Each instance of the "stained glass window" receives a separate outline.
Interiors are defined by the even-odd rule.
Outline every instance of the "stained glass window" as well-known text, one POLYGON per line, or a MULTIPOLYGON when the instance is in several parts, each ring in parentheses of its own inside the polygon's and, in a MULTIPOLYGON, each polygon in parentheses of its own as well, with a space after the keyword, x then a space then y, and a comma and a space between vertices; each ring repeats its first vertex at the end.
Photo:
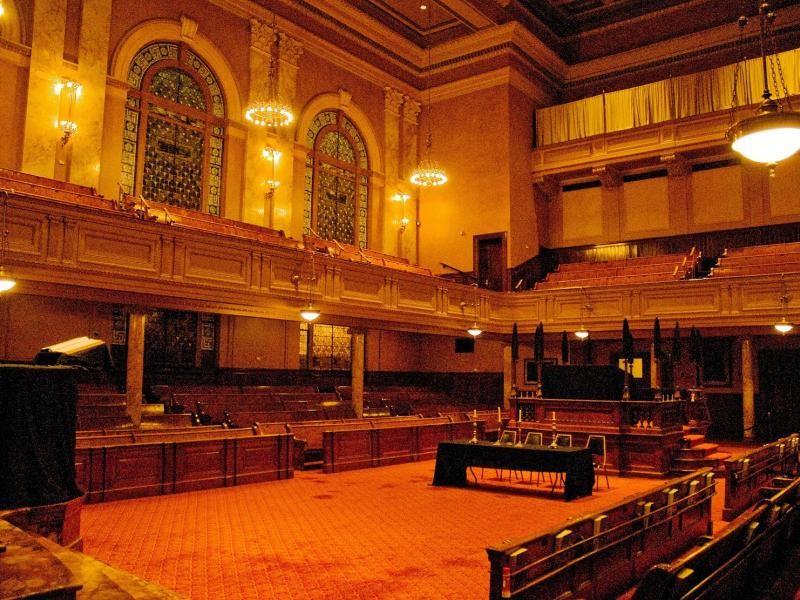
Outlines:
POLYGON ((351 336, 347 327, 318 324, 301 323, 300 340, 300 364, 306 368, 318 370, 349 370, 351 366, 351 336))
POLYGON ((306 159, 304 201, 304 223, 307 233, 312 229, 321 237, 367 248, 368 214, 369 162, 363 138, 357 128, 342 111, 328 110, 318 114, 313 120, 306 135, 307 143, 312 149, 306 159))
POLYGON ((203 61, 183 45, 158 41, 142 49, 132 62, 127 81, 135 89, 130 93, 126 104, 121 183, 125 192, 160 202, 220 215, 222 171, 224 142, 224 103, 221 91, 214 75, 203 61))

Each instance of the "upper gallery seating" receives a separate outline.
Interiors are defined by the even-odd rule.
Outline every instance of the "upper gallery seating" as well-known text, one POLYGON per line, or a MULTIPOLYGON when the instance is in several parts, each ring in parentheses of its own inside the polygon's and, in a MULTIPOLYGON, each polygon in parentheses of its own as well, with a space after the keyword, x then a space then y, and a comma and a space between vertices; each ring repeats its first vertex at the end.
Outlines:
POLYGON ((800 242, 773 244, 727 249, 719 259, 716 266, 711 270, 711 276, 716 278, 723 277, 789 273, 800 272, 800 242))
POLYGON ((319 252, 335 258, 339 258, 353 262, 361 262, 420 275, 432 276, 432 272, 426 268, 410 264, 408 259, 379 252, 374 250, 364 249, 348 244, 344 244, 334 240, 325 240, 315 236, 304 235, 304 246, 313 251, 319 252))
POLYGON ((548 274, 544 281, 538 282, 534 288, 538 290, 588 286, 595 287, 655 283, 691 278, 696 272, 701 254, 693 247, 688 253, 668 254, 646 257, 594 262, 565 263, 560 265, 556 271, 548 274))

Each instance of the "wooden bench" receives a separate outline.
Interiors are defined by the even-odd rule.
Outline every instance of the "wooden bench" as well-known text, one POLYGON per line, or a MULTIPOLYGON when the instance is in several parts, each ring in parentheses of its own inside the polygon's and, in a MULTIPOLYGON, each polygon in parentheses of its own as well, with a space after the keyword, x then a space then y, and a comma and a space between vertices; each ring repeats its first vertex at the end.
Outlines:
POLYGON ((501 544, 487 549, 490 565, 490 599, 512 598, 523 599, 564 598, 609 598, 617 596, 637 583, 652 565, 677 555, 691 547, 699 537, 711 532, 711 500, 716 486, 710 469, 703 470, 672 480, 636 497, 627 499, 600 512, 581 517, 542 534, 501 544))
POLYGON ((293 442, 291 434, 255 435, 249 430, 226 430, 210 432, 199 431, 185 434, 148 434, 133 442, 124 442, 110 437, 102 447, 92 443, 78 447, 75 452, 76 482, 85 492, 87 503, 162 494, 289 478, 294 477, 291 457, 293 442))
POLYGON ((739 516, 715 537, 701 537, 699 546, 678 559, 666 564, 655 565, 646 574, 633 595, 633 600, 689 600, 695 598, 749 598, 764 591, 758 588, 760 574, 764 573, 766 567, 775 560, 784 558, 787 534, 796 526, 800 488, 800 479, 793 479, 786 487, 739 516))
MULTIPOLYGON (((439 441, 471 438, 473 423, 462 422, 454 423, 445 418, 421 418, 414 421, 387 423, 391 419, 386 419, 378 426, 343 429, 331 429, 323 431, 323 472, 330 473, 431 459, 435 457, 439 441)), ((482 433, 483 423, 477 423, 482 433)))
POLYGON ((798 468, 798 452, 800 452, 800 435, 793 434, 749 452, 738 458, 724 461, 725 498, 722 516, 724 520, 730 521, 752 505, 760 496, 760 489, 776 476, 796 473, 798 468))

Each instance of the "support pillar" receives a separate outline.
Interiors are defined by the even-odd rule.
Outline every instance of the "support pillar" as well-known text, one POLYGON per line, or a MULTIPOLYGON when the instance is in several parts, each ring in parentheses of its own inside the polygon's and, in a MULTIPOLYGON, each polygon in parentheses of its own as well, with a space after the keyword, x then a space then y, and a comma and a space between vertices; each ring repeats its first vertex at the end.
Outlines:
POLYGON ((743 424, 744 440, 751 441, 755 438, 754 427, 755 419, 754 396, 754 387, 752 349, 752 340, 749 336, 741 338, 742 386, 742 404, 743 424))
POLYGON ((127 360, 126 373, 126 395, 127 411, 134 425, 138 428, 141 422, 143 378, 144 346, 146 315, 139 313, 130 313, 128 320, 127 360))
POLYGON ((364 410, 364 382, 365 360, 365 331, 351 328, 351 383, 353 408, 355 413, 358 418, 362 418, 364 410))
POLYGON ((33 25, 27 96, 21 170, 30 174, 51 178, 55 176, 56 158, 57 152, 63 149, 59 141, 60 135, 59 130, 54 127, 59 118, 60 97, 54 92, 54 86, 62 77, 65 29, 66 25, 67 0, 37 0, 33 5, 33 25))

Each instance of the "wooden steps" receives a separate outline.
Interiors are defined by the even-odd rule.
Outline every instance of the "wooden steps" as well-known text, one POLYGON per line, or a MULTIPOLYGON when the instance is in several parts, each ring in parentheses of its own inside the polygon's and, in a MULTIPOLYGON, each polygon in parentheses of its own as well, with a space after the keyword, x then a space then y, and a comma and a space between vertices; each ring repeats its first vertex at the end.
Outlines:
POLYGON ((721 470, 723 461, 731 457, 731 453, 719 451, 719 444, 708 442, 703 434, 697 433, 687 427, 687 432, 681 440, 681 447, 673 458, 671 470, 675 474, 691 472, 704 467, 711 467, 716 471, 721 470))

